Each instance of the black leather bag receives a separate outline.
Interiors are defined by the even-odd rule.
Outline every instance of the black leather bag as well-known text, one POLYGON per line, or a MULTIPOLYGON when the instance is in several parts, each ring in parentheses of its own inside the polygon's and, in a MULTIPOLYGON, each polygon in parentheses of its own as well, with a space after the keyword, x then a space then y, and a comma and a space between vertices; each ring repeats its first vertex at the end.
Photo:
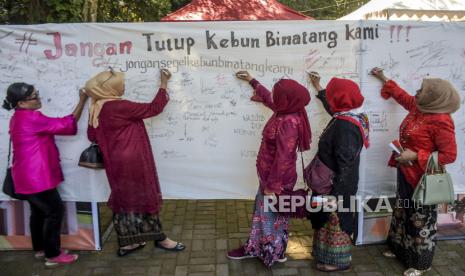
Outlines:
POLYGON ((95 142, 91 142, 93 143, 86 149, 82 152, 79 161, 78 165, 84 167, 94 169, 100 169, 104 168, 103 156, 99 147, 95 142))
POLYGON ((15 189, 10 165, 11 147, 11 141, 10 139, 8 158, 7 168, 2 190, 3 192, 4 193, 11 197, 20 200, 26 199, 24 195, 18 194, 15 191, 15 189))

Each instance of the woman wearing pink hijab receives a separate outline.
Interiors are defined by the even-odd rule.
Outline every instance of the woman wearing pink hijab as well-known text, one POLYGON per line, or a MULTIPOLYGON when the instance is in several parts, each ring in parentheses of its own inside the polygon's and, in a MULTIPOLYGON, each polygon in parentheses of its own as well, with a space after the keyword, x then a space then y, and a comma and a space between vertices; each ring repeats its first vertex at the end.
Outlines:
POLYGON ((297 179, 296 165, 297 151, 305 151, 310 149, 311 137, 311 131, 305 107, 310 101, 310 94, 304 86, 291 79, 281 79, 273 86, 273 92, 269 91, 245 71, 237 72, 238 78, 249 82, 254 89, 252 100, 262 103, 274 112, 273 116, 267 121, 262 134, 262 140, 256 163, 259 180, 259 188, 255 201, 255 207, 249 239, 244 246, 228 252, 228 258, 233 259, 241 259, 258 257, 267 266, 271 266, 275 262, 283 262, 287 260, 284 254, 287 246, 288 238, 288 225, 290 216, 283 214, 264 210, 264 196, 292 192, 297 179))

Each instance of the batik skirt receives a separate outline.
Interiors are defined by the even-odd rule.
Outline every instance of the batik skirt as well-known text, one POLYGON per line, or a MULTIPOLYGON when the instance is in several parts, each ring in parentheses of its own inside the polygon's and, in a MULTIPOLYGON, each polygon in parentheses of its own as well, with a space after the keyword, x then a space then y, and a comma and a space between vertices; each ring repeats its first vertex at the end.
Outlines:
POLYGON ((259 190, 255 199, 255 206, 249 238, 245 245, 245 252, 249 255, 255 256, 262 260, 266 266, 271 266, 277 260, 284 257, 288 241, 288 233, 289 215, 285 215, 271 211, 265 212, 264 207, 264 194, 259 190))
POLYGON ((352 241, 349 235, 345 232, 341 230, 337 213, 330 213, 328 220, 323 227, 315 231, 313 239, 313 246, 312 255, 316 261, 318 263, 335 266, 341 269, 349 268, 351 263, 351 251, 352 241))
POLYGON ((163 232, 161 223, 159 219, 158 215, 149 214, 131 213, 113 213, 113 222, 114 228, 117 234, 119 246, 122 247, 133 244, 145 242, 150 241, 163 241, 166 237, 163 232))
POLYGON ((411 199, 414 189, 405 179, 402 173, 398 170, 398 183, 396 200, 396 204, 394 209, 387 241, 390 249, 407 268, 414 268, 420 270, 425 270, 431 267, 436 244, 437 222, 437 205, 427 206, 415 206, 411 199))

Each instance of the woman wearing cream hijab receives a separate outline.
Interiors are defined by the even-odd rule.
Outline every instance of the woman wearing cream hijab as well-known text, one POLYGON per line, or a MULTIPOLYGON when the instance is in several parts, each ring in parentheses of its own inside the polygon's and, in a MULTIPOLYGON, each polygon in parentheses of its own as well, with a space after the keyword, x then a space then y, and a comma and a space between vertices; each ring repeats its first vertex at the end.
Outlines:
POLYGON ((111 193, 108 204, 113 212, 113 222, 118 238, 119 245, 118 256, 123 256, 144 246, 146 241, 154 241, 156 247, 173 251, 181 251, 186 247, 182 244, 171 240, 165 236, 158 216, 162 202, 162 197, 152 150, 143 120, 160 114, 168 102, 167 83, 171 75, 168 70, 162 69, 160 73, 161 84, 157 94, 150 103, 137 103, 122 99, 125 89, 123 73, 108 71, 101 72, 88 81, 85 86, 86 92, 92 99, 89 117, 88 137, 90 141, 98 143, 103 154, 105 169, 111 189, 111 193))
POLYGON ((439 158, 439 164, 443 166, 454 162, 457 154, 457 147, 455 137, 455 126, 450 114, 458 110, 460 106, 460 97, 457 91, 448 81, 437 78, 425 78, 415 96, 410 95, 391 80, 387 79, 379 68, 373 68, 371 72, 377 78, 384 83, 380 95, 387 100, 390 96, 409 112, 400 127, 399 133, 400 143, 405 150, 399 155, 392 155, 388 165, 397 167, 398 179, 397 196, 396 205, 394 209, 388 239, 389 250, 383 254, 387 257, 397 257, 408 268, 403 275, 412 276, 422 275, 431 268, 436 243, 437 221, 437 205, 417 207, 411 200, 413 192, 426 168, 428 159, 432 152, 437 151, 439 158))

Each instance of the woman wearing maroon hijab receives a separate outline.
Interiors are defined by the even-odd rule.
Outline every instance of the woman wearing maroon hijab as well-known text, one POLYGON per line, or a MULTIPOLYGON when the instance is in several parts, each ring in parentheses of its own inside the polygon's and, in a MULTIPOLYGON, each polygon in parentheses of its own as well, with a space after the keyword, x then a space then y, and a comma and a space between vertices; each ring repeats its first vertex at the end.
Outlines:
POLYGON ((259 180, 259 188, 255 201, 255 207, 249 239, 244 246, 228 252, 228 257, 232 259, 240 259, 257 257, 261 259, 265 265, 270 266, 276 261, 283 262, 287 260, 284 255, 288 240, 288 229, 289 215, 271 212, 264 209, 264 196, 292 192, 297 179, 296 167, 297 151, 305 151, 310 149, 311 135, 310 125, 306 114, 305 107, 310 101, 310 96, 308 90, 294 80, 282 79, 275 84, 272 93, 250 76, 248 72, 242 71, 237 73, 238 78, 249 82, 254 89, 252 100, 262 103, 274 112, 273 116, 267 121, 262 134, 262 140, 256 163, 259 180))
MULTIPOLYGON (((359 108, 363 104, 364 99, 357 84, 351 80, 332 78, 325 89, 321 88, 319 75, 313 71, 310 75, 312 84, 318 92, 317 96, 322 102, 327 112, 333 117, 319 138, 317 158, 335 173, 332 181, 333 185, 330 194, 339 198, 342 197, 342 204, 345 209, 350 207, 351 197, 356 195, 358 188, 359 174, 360 152, 363 146, 368 147, 369 143, 368 136, 368 117, 363 113, 354 113, 353 109, 359 108)), ((351 259, 351 247, 356 220, 354 212, 319 212, 310 214, 311 225, 315 229, 312 254, 317 263, 317 269, 326 272, 341 271, 350 269, 351 259)))

